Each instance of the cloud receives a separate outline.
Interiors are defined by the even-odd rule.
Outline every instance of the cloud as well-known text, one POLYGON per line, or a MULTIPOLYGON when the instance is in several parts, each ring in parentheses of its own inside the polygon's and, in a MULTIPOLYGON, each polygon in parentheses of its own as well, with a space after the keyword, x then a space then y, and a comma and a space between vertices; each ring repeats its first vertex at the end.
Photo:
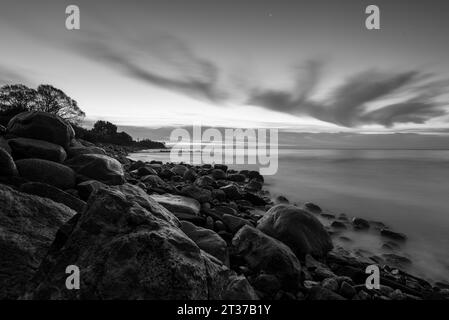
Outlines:
POLYGON ((417 71, 395 72, 382 72, 375 70, 368 70, 349 77, 333 91, 327 99, 319 101, 310 98, 323 76, 320 71, 322 64, 315 62, 306 64, 305 74, 309 76, 309 82, 301 86, 298 80, 293 90, 276 91, 264 89, 256 89, 249 95, 248 104, 261 106, 268 109, 295 115, 307 115, 328 122, 347 127, 355 127, 367 124, 377 124, 389 127, 399 123, 413 123, 420 124, 434 118, 447 114, 443 103, 437 100, 449 89, 448 80, 435 80, 433 75, 417 71), (397 103, 385 103, 373 110, 370 109, 370 103, 382 103, 386 98, 403 98, 397 103))
POLYGON ((27 83, 30 81, 23 76, 7 67, 0 65, 0 86, 7 84, 27 83))
POLYGON ((121 49, 112 42, 101 41, 97 38, 83 41, 79 47, 88 57, 106 64, 136 79, 158 87, 181 93, 195 98, 212 102, 219 102, 225 100, 227 96, 225 92, 218 89, 218 80, 219 72, 217 66, 213 63, 196 55, 187 45, 175 38, 166 36, 160 38, 149 44, 145 44, 144 49, 140 43, 129 41, 127 46, 121 49), (156 68, 149 63, 138 59, 135 57, 141 55, 142 51, 146 54, 160 59, 169 68, 177 72, 175 75, 168 76, 155 71, 156 68))

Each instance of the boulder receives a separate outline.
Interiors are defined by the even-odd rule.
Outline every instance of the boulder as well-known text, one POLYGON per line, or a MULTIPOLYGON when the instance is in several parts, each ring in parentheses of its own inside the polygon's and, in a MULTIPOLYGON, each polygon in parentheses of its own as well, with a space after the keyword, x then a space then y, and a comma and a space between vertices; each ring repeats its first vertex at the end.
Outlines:
POLYGON ((235 249, 237 254, 241 256, 250 268, 259 271, 263 271, 266 273, 276 275, 280 280, 283 287, 296 288, 299 283, 301 271, 301 267, 300 263, 289 247, 277 240, 267 235, 252 226, 244 225, 232 239, 232 244, 235 249))
POLYGON ((187 197, 176 195, 168 194, 158 195, 154 194, 149 196, 158 203, 174 214, 181 213, 185 213, 194 215, 198 215, 201 207, 199 202, 197 200, 187 197))
POLYGON ((302 259, 305 255, 309 253, 317 257, 321 257, 325 256, 327 252, 331 250, 333 246, 329 235, 317 218, 308 212, 292 205, 280 204, 271 208, 258 222, 257 228, 267 234, 287 244, 298 257, 302 259))
POLYGON ((246 189, 253 192, 257 192, 261 190, 262 190, 263 185, 262 184, 260 181, 253 179, 245 186, 245 190, 246 189))
POLYGON ((12 150, 13 157, 17 160, 18 159, 35 158, 43 159, 56 162, 62 162, 66 159, 67 155, 64 149, 60 145, 41 140, 25 138, 17 138, 9 140, 9 144, 12 150))
POLYGON ((74 137, 75 133, 71 125, 57 115, 38 111, 31 111, 18 114, 11 119, 8 124, 8 133, 21 137, 36 139, 47 141, 61 146, 66 149, 69 147, 71 141, 74 137))
POLYGON ((16 166, 13 159, 9 153, 4 149, 0 147, 0 176, 8 176, 8 177, 12 176, 16 176, 18 173, 16 166))
POLYGON ((9 187, 0 184, 0 228, 1 232, 0 239, 0 300, 9 299, 17 299, 22 293, 35 272, 51 244, 58 229, 76 213, 67 207, 51 200, 19 192, 9 187))
POLYGON ((95 180, 90 180, 79 183, 76 187, 76 188, 80 197, 84 200, 87 201, 91 194, 95 191, 101 188, 107 186, 103 183, 95 180))
POLYGON ((405 234, 400 233, 396 232, 386 229, 381 229, 380 232, 383 237, 389 238, 395 240, 401 241, 405 241, 407 238, 405 234))
POLYGON ((370 225, 368 221, 362 218, 355 217, 352 219, 352 223, 354 227, 354 228, 362 230, 363 229, 369 229, 370 227, 370 225))
POLYGON ((86 178, 86 180, 93 179, 109 185, 116 185, 123 184, 125 181, 123 168, 120 162, 115 159, 105 155, 95 154, 82 154, 65 162, 65 164, 73 169, 78 174, 86 178))
POLYGON ((75 172, 70 168, 62 164, 51 161, 40 159, 23 159, 15 162, 20 176, 30 181, 49 184, 63 190, 73 188, 75 185, 75 172))
POLYGON ((177 219, 169 212, 146 195, 139 187, 124 185, 100 189, 96 192, 95 197, 91 197, 86 210, 73 225, 68 227, 64 237, 55 240, 23 298, 28 299, 95 299, 110 300, 114 299, 149 300, 186 300, 221 299, 228 293, 231 279, 236 275, 213 257, 203 251, 179 229, 177 219), (78 266, 81 273, 79 290, 67 290, 64 285, 67 277, 66 266, 72 264, 78 266))
POLYGON ((182 165, 176 165, 170 170, 175 174, 181 176, 183 176, 188 169, 186 166, 182 165))
POLYGON ((227 287, 226 292, 223 297, 224 300, 259 300, 258 296, 253 288, 245 277, 241 275, 240 276, 234 275, 229 279, 229 283, 227 287))
POLYGON ((93 146, 88 147, 82 146, 77 146, 73 147, 73 146, 69 148, 68 147, 67 154, 69 158, 71 158, 84 154, 97 154, 106 155, 106 153, 104 149, 99 147, 93 146))
POLYGON ((245 182, 246 178, 246 176, 242 174, 229 174, 228 176, 228 180, 236 182, 245 182))
POLYGON ((210 202, 212 199, 212 194, 210 190, 204 189, 194 185, 187 185, 181 189, 181 194, 188 197, 195 199, 201 203, 210 202))
POLYGON ((242 197, 242 196, 239 191, 238 187, 233 184, 229 184, 220 188, 220 190, 224 191, 225 194, 228 199, 233 200, 241 199, 242 197))
POLYGON ((197 226, 190 222, 186 221, 181 221, 181 230, 192 240, 197 244, 199 248, 210 254, 218 259, 226 265, 229 265, 229 258, 227 245, 225 241, 215 232, 209 229, 202 228, 197 226))
POLYGON ((242 218, 228 214, 223 214, 222 219, 223 222, 230 231, 234 234, 242 227, 245 225, 251 225, 248 221, 242 218))
POLYGON ((226 174, 223 170, 219 169, 213 169, 211 173, 211 175, 215 180, 226 179, 226 174))
POLYGON ((0 148, 4 149, 7 153, 11 154, 12 152, 12 151, 7 140, 4 137, 0 136, 0 148))
POLYGON ((48 184, 36 182, 29 182, 24 184, 20 186, 20 191, 26 193, 50 199, 56 202, 63 204, 77 212, 82 212, 86 206, 85 202, 66 192, 48 184))
POLYGON ((216 187, 216 183, 212 177, 205 175, 207 176, 201 176, 196 179, 194 183, 199 187, 210 187, 214 188, 216 187))

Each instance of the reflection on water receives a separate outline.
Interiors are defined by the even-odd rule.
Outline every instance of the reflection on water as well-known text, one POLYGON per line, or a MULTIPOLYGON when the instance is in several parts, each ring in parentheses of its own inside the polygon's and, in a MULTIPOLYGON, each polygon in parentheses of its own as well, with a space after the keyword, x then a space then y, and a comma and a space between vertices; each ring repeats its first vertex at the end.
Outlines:
MULTIPOLYGON (((311 201, 330 211, 384 222, 394 230, 407 234, 409 238, 404 250, 413 260, 411 271, 415 274, 439 280, 449 280, 449 215, 448 204, 449 176, 449 151, 439 150, 308 150, 283 149, 279 151, 279 170, 275 175, 266 177, 267 186, 273 195, 283 194, 293 202, 302 202, 311 201)), ((347 235, 354 240, 351 246, 379 253, 382 243, 379 238, 358 232, 347 235)), ((169 161, 169 154, 158 154, 141 152, 131 155, 133 159, 169 161)), ((249 167, 240 165, 237 169, 249 167)))

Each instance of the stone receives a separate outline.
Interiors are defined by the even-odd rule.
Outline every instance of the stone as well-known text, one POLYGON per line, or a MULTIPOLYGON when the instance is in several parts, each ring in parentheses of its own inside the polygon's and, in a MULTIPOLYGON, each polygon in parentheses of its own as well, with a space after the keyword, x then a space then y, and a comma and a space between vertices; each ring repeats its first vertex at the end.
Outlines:
POLYGON ((245 277, 241 275, 239 276, 235 275, 230 278, 229 283, 223 296, 223 300, 259 300, 258 296, 254 289, 245 277))
POLYGON ((190 222, 186 221, 181 221, 181 230, 192 240, 197 244, 199 248, 210 254, 215 257, 229 267, 229 258, 227 244, 218 234, 211 230, 199 227, 190 222))
POLYGON ((381 229, 380 232, 380 234, 384 237, 395 240, 401 241, 405 241, 407 238, 405 234, 400 233, 396 232, 386 229, 381 229))
POLYGON ((175 174, 181 176, 183 176, 188 169, 186 166, 182 165, 176 165, 170 170, 175 174))
POLYGON ((20 176, 32 182, 39 182, 49 184, 63 190, 73 188, 75 185, 75 172, 69 167, 62 164, 51 161, 40 159, 24 159, 16 161, 16 165, 20 176))
POLYGON ((66 192, 55 187, 44 183, 34 182, 29 182, 21 185, 20 190, 21 192, 30 194, 50 199, 58 203, 63 204, 77 212, 82 212, 86 206, 85 202, 66 192))
POLYGON ((267 204, 267 201, 265 200, 261 197, 253 193, 249 192, 245 192, 243 196, 243 199, 248 201, 254 205, 257 206, 263 206, 267 204))
POLYGON ((37 158, 42 159, 58 162, 62 162, 66 159, 67 155, 63 147, 59 145, 45 141, 41 140, 25 138, 15 138, 8 141, 10 146, 12 150, 12 154, 15 159, 37 158))
POLYGON ((338 294, 330 290, 320 286, 315 286, 310 289, 308 297, 308 300, 346 300, 345 298, 338 294))
POLYGON ((340 294, 344 297, 348 299, 351 299, 357 293, 353 286, 348 283, 349 282, 343 281, 340 288, 339 293, 340 294))
POLYGON ((42 140, 60 145, 66 150, 69 146, 71 141, 74 137, 75 133, 71 125, 57 115, 38 111, 22 112, 14 117, 8 122, 8 132, 19 137, 42 140))
POLYGON ((174 214, 181 213, 185 213, 194 215, 198 215, 200 211, 200 203, 196 200, 192 198, 176 195, 168 194, 158 195, 154 194, 149 196, 158 203, 165 207, 168 210, 174 214))
POLYGON ((136 172, 139 177, 149 176, 150 175, 157 176, 157 174, 156 170, 150 167, 144 166, 137 169, 136 172))
POLYGON ((322 211, 322 209, 317 205, 313 203, 307 202, 309 203, 305 203, 304 206, 305 209, 313 213, 321 213, 322 211))
POLYGON ((219 169, 213 169, 211 173, 211 175, 215 180, 226 179, 226 174, 223 170, 219 169))
POLYGON ((17 168, 12 157, 11 156, 5 149, 0 147, 0 176, 5 176, 9 177, 13 176, 17 176, 18 174, 17 168))
POLYGON ((227 179, 228 177, 228 180, 236 182, 245 182, 246 178, 247 177, 241 174, 228 174, 227 179))
POLYGON ((104 149, 99 147, 93 146, 87 147, 84 146, 80 147, 69 147, 67 151, 68 158, 72 158, 80 155, 87 154, 95 154, 106 155, 106 153, 104 149))
POLYGON ((238 187, 233 184, 229 184, 220 188, 225 194, 228 199, 233 200, 241 199, 242 197, 242 196, 239 191, 238 187))
POLYGON ((121 163, 115 159, 105 155, 95 154, 83 154, 66 161, 65 164, 70 167, 79 175, 85 177, 86 180, 94 179, 99 181, 108 185, 116 185, 123 184, 125 181, 123 168, 121 163))
POLYGON ((214 169, 223 170, 221 171, 227 172, 228 168, 228 166, 223 164, 215 164, 214 167, 214 169))
POLYGON ((281 289, 281 285, 277 277, 273 275, 269 274, 261 274, 256 277, 256 278, 253 283, 253 285, 257 290, 269 295, 270 296, 275 294, 281 289))
POLYGON ((138 300, 188 300, 221 299, 228 294, 228 288, 232 285, 231 280, 237 275, 215 258, 203 251, 179 229, 177 219, 169 212, 146 195, 140 188, 126 184, 120 186, 108 187, 97 191, 96 196, 89 201, 87 209, 70 229, 65 232, 66 237, 53 244, 35 276, 24 298, 41 300, 52 299, 63 300, 67 299, 138 300), (59 284, 64 283, 67 276, 65 269, 68 264, 73 264, 81 268, 80 290, 67 290, 59 284))
POLYGON ((325 288, 334 292, 337 292, 339 288, 339 284, 336 278, 325 278, 321 283, 321 287, 325 288))
POLYGON ((246 220, 242 218, 238 217, 228 214, 223 214, 222 219, 223 222, 226 226, 231 232, 233 234, 235 234, 239 229, 245 225, 250 225, 250 223, 246 220))
POLYGON ((206 187, 210 187, 214 188, 216 187, 216 183, 213 179, 212 177, 205 175, 206 176, 201 176, 196 179, 194 183, 199 187, 205 188, 206 187))
POLYGON ((290 203, 288 199, 285 197, 281 195, 279 196, 277 196, 274 202, 276 203, 274 204, 288 204, 290 203))
POLYGON ((221 202, 225 201, 226 199, 226 195, 224 191, 219 189, 216 189, 212 190, 212 198, 217 200, 221 202))
POLYGON ((287 244, 298 257, 303 258, 307 253, 319 257, 325 256, 327 252, 331 250, 333 246, 329 235, 326 231, 321 223, 310 213, 292 205, 279 204, 273 207, 258 221, 257 228, 267 234, 287 244))
POLYGON ((103 183, 95 180, 89 180, 78 184, 76 187, 79 194, 80 198, 86 201, 87 201, 91 194, 97 190, 107 186, 103 183))
POLYGON ((51 244, 58 229, 76 213, 64 205, 55 202, 51 200, 19 192, 7 186, 0 184, 0 228, 1 232, 0 241, 0 300, 9 299, 17 299, 22 295, 28 283, 33 276, 51 244))
POLYGON ((258 271, 262 271, 266 273, 276 275, 280 281, 283 288, 297 288, 301 274, 301 265, 297 258, 287 246, 281 242, 267 235, 252 226, 244 225, 237 233, 232 240, 232 244, 236 251, 244 260, 250 268, 258 271))
POLYGON ((355 217, 352 219, 352 223, 354 227, 354 228, 359 229, 369 229, 370 227, 370 225, 368 221, 362 218, 355 217))
POLYGON ((184 173, 183 178, 186 181, 191 182, 195 181, 198 175, 197 174, 193 169, 189 169, 184 173))
POLYGON ((260 181, 253 179, 247 184, 246 183, 245 189, 246 189, 253 192, 257 192, 261 190, 262 190, 263 185, 262 184, 260 181))
POLYGON ((334 221, 331 223, 331 227, 335 228, 336 229, 347 229, 346 225, 343 222, 339 221, 334 221))
POLYGON ((201 203, 210 202, 212 199, 212 194, 210 190, 204 189, 194 185, 187 185, 181 189, 181 194, 188 197, 195 199, 201 203))

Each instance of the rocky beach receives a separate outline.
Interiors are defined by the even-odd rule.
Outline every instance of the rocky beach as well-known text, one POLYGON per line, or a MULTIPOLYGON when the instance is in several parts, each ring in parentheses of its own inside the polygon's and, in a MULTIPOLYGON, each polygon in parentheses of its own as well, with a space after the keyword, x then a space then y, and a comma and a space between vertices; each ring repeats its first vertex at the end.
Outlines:
POLYGON ((378 222, 323 211, 318 204, 308 203, 298 206, 281 196, 273 198, 264 186, 264 177, 257 171, 233 170, 222 164, 194 166, 188 164, 133 161, 126 156, 138 148, 101 143, 91 143, 79 138, 70 124, 54 114, 32 111, 18 114, 0 129, 0 299, 163 299, 194 300, 198 299, 255 300, 403 300, 449 299, 449 285, 439 282, 433 283, 406 273, 402 267, 412 262, 400 254, 400 245, 407 240, 407 236, 378 222), (363 232, 374 230, 391 252, 380 256, 354 252, 333 241, 346 228, 363 232), (80 290, 66 289, 66 267, 76 265, 80 271, 80 290), (380 271, 380 289, 368 289, 365 284, 368 276, 366 267, 377 264, 380 271), (319 221, 327 218, 328 226, 319 221))

